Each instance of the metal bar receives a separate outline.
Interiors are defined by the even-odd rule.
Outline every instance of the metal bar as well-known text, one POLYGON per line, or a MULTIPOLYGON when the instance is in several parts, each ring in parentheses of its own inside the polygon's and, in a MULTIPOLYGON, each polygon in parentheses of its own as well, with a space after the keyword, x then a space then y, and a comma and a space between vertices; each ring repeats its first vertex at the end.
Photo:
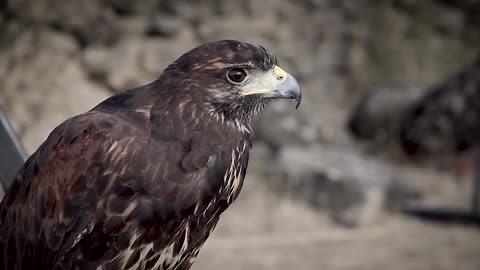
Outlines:
POLYGON ((472 210, 472 214, 475 216, 480 218, 480 150, 477 150, 474 157, 474 168, 473 185, 472 194, 473 192, 472 199, 472 206, 471 204, 472 210))
POLYGON ((20 167, 22 166, 26 159, 27 155, 25 150, 15 131, 9 121, 6 115, 0 107, 0 181, 5 192, 12 183, 15 176, 20 167))

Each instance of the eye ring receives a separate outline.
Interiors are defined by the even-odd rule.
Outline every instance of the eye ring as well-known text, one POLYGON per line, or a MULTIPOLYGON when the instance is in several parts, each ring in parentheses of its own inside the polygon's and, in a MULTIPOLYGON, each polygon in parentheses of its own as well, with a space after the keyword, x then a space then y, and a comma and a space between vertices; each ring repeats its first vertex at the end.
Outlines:
POLYGON ((229 81, 234 84, 240 84, 240 83, 244 82, 248 75, 247 71, 245 69, 241 68, 232 68, 227 71, 226 76, 229 81))

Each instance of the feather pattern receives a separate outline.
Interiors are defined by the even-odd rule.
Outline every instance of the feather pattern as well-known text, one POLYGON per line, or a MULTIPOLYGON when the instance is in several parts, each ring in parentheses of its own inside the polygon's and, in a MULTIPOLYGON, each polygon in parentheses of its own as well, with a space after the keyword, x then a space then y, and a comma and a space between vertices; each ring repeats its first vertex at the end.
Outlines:
POLYGON ((43 269, 158 269, 181 270, 189 269, 203 244, 217 224, 220 215, 238 196, 246 173, 251 140, 250 117, 267 103, 259 99, 234 101, 235 90, 223 77, 225 64, 253 62, 260 71, 271 68, 276 60, 264 49, 240 42, 226 41, 194 49, 169 66, 160 78, 154 82, 109 98, 90 111, 67 120, 55 129, 48 138, 21 168, 0 207, 0 268, 12 270, 43 269), (222 89, 228 93, 221 96, 234 103, 235 113, 225 114, 226 99, 216 100, 209 89, 222 89))

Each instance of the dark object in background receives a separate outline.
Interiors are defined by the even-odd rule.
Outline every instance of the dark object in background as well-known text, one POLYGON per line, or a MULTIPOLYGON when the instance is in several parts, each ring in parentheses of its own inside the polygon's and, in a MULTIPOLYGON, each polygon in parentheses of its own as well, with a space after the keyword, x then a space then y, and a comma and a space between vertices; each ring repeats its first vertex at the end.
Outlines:
POLYGON ((347 123, 347 127, 351 134, 359 139, 373 141, 380 143, 398 140, 398 135, 400 123, 402 118, 409 107, 421 98, 422 92, 419 88, 413 85, 400 84, 391 85, 373 88, 364 95, 353 110, 347 123))
POLYGON ((432 88, 422 99, 411 107, 401 124, 401 140, 402 148, 410 155, 433 155, 459 153, 469 149, 472 149, 480 144, 480 56, 478 56, 472 64, 467 66, 458 73, 436 87, 432 88))
MULTIPOLYGON (((23 164, 27 157, 27 155, 22 144, 18 138, 15 131, 11 125, 6 115, 0 106, 0 185, 1 183, 0 191, 2 187, 5 192, 11 184, 15 176, 19 169, 23 164)), ((1 191, 0 193, 0 201, 2 200, 1 191)))
MULTIPOLYGON (((401 144, 404 151, 411 157, 453 156, 468 150, 478 152, 480 147, 480 54, 472 63, 443 83, 435 87, 409 110, 401 124, 401 144)), ((475 173, 472 208, 474 214, 480 217, 480 156, 477 152, 475 159, 475 173)))
MULTIPOLYGON (((442 83, 430 89, 422 91, 413 86, 405 85, 395 85, 373 89, 366 94, 355 108, 347 124, 350 132, 355 138, 371 142, 375 145, 374 149, 385 149, 377 146, 393 142, 397 147, 399 140, 403 151, 413 158, 421 157, 431 159, 442 164, 454 162, 460 164, 464 159, 457 157, 462 153, 468 150, 479 152, 480 136, 480 54, 472 63, 442 83)), ((469 163, 475 163, 476 172, 472 202, 472 208, 475 215, 480 216, 480 156, 477 152, 477 160, 469 163)), ((455 167, 458 171, 464 169, 455 167)))
POLYGON ((467 212, 463 212, 455 210, 451 210, 442 208, 422 208, 417 206, 417 207, 410 209, 409 208, 403 209, 403 213, 412 216, 416 217, 423 220, 432 221, 438 222, 446 224, 451 223, 467 225, 471 225, 480 226, 480 217, 471 214, 467 212))

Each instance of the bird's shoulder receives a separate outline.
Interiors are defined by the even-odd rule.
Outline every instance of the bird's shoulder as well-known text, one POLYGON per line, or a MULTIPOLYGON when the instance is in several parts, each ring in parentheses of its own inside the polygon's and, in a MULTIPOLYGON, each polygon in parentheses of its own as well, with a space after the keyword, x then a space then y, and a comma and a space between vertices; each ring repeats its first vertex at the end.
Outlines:
MULTIPOLYGON (((101 172, 105 170, 106 166, 102 161, 103 157, 113 143, 110 131, 112 125, 116 125, 118 121, 109 116, 94 111, 68 119, 58 126, 38 149, 35 153, 31 155, 20 169, 0 206, 0 250, 5 250, 4 258, 12 258, 8 262, 18 266, 22 261, 21 257, 27 257, 32 258, 31 264, 40 267, 47 266, 55 260, 55 256, 63 249, 73 245, 84 233, 88 233, 92 226, 94 213, 98 203, 98 198, 106 189, 108 182, 101 172), (14 252, 15 246, 24 252, 20 254, 14 252)), ((26 266, 20 269, 30 269, 26 266)))

